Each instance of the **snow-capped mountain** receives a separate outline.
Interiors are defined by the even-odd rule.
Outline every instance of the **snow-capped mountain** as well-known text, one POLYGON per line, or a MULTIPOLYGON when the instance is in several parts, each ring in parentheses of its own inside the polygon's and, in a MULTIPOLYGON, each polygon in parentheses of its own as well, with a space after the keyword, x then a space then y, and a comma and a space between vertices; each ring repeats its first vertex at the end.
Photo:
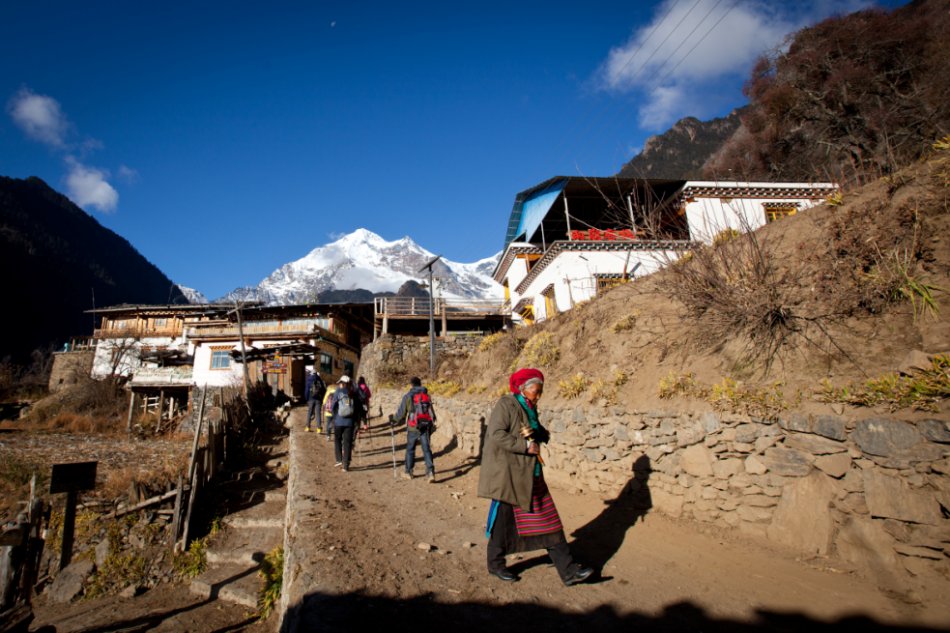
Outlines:
MULTIPOLYGON (((276 270, 256 287, 245 287, 236 289, 218 301, 245 300, 256 300, 271 304, 292 304, 316 301, 319 293, 329 290, 350 290, 363 289, 374 293, 395 291, 408 280, 422 281, 424 275, 418 270, 435 255, 421 247, 408 237, 393 241, 387 241, 371 231, 361 228, 326 245, 315 249, 301 259, 288 263, 276 270)), ((472 263, 459 263, 441 259, 433 268, 437 296, 449 298, 483 299, 500 298, 503 293, 502 287, 492 279, 491 274, 501 253, 472 263)))
POLYGON ((198 290, 184 286, 180 284, 175 284, 191 305, 192 304, 205 304, 209 303, 206 296, 198 290))

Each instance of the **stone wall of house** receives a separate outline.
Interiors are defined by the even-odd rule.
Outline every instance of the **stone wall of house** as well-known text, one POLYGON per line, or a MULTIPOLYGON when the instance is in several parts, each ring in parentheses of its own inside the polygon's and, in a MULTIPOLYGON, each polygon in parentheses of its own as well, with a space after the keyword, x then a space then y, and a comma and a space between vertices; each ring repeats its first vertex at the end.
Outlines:
MULTIPOLYGON (((712 412, 694 413, 551 403, 541 408, 541 420, 551 433, 551 443, 544 451, 548 479, 559 486, 608 498, 628 493, 648 494, 655 512, 727 528, 789 548, 802 557, 828 556, 843 559, 888 586, 898 586, 912 576, 950 578, 950 425, 943 419, 907 421, 897 416, 804 415, 792 413, 773 420, 712 412)), ((483 398, 433 396, 440 427, 432 439, 437 451, 452 442, 466 454, 477 456, 492 403, 483 398)), ((376 392, 385 411, 394 410, 400 393, 382 390, 376 392)))
POLYGON ((91 350, 82 350, 84 351, 57 352, 53 354, 53 361, 48 386, 49 392, 54 393, 69 386, 77 384, 82 380, 91 376, 95 352, 91 350))
MULTIPOLYGON (((360 358, 359 373, 364 376, 371 385, 388 382, 387 367, 425 368, 418 371, 421 375, 429 365, 429 336, 404 336, 384 334, 371 344, 364 347, 360 358)), ((436 351, 437 359, 442 360, 448 358, 464 358, 474 353, 482 340, 481 336, 464 335, 449 335, 436 338, 436 351)))

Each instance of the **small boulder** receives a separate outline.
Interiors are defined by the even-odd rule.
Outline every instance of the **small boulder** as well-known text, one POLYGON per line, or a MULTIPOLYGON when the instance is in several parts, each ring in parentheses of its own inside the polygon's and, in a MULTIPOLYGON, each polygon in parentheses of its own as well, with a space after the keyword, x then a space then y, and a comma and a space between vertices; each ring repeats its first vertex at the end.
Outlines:
POLYGON ((72 563, 58 573, 48 592, 48 599, 52 602, 58 604, 67 604, 81 593, 86 579, 95 569, 95 563, 87 558, 72 563))

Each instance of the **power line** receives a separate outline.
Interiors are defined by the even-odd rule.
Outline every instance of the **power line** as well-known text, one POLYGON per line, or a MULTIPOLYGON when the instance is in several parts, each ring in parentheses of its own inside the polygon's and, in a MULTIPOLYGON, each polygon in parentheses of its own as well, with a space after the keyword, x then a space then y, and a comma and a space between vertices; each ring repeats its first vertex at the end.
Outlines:
POLYGON ((661 79, 659 83, 666 80, 689 56, 728 15, 738 4, 739 0, 734 0, 734 1, 719 19, 713 25, 693 46, 679 62, 661 79))

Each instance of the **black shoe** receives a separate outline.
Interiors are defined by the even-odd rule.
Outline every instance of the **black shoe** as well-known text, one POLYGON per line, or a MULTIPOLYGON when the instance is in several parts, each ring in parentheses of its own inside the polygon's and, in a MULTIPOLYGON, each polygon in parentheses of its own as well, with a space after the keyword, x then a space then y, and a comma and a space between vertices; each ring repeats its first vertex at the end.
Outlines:
POLYGON ((589 578, 593 573, 594 569, 587 567, 579 567, 568 577, 563 580, 565 586, 571 586, 582 582, 589 578))
POLYGON ((505 568, 488 572, 506 582, 510 582, 518 580, 517 576, 509 570, 505 568))

